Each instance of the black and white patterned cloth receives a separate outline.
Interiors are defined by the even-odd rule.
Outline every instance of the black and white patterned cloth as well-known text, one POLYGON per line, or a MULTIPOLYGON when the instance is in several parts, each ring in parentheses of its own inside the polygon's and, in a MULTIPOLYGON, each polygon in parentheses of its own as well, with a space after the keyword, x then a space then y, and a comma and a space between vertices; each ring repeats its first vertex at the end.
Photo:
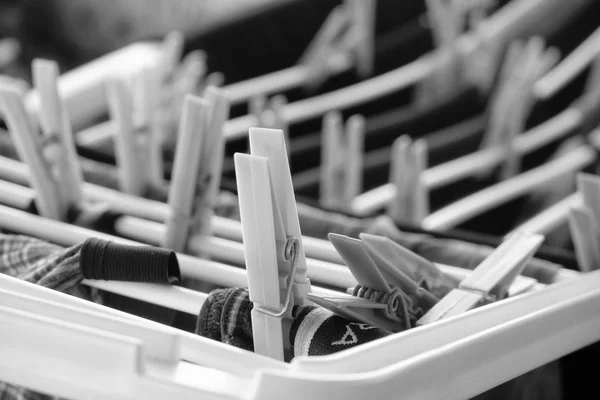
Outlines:
MULTIPOLYGON (((310 306, 295 306, 291 312, 294 318, 290 331, 290 343, 292 344, 293 356, 304 355, 323 355, 330 354, 365 343, 388 335, 391 333, 366 324, 357 323, 335 314, 325 308, 310 306)), ((203 305, 199 315, 196 334, 244 349, 254 351, 253 343, 251 313, 253 305, 249 298, 248 288, 226 288, 212 291, 203 305)))
MULTIPOLYGON (((90 239, 83 243, 67 248, 61 247, 35 238, 19 235, 0 234, 0 273, 97 303, 112 306, 112 295, 81 285, 85 273, 96 279, 161 283, 166 284, 179 280, 179 268, 173 251, 146 246, 122 246, 104 240, 90 239), (141 258, 142 264, 134 262, 133 257, 141 258), (135 265, 138 267, 127 268, 135 265)), ((0 382, 0 400, 38 400, 55 399, 55 397, 35 392, 22 387, 0 382)))
MULTIPOLYGON (((84 299, 101 302, 101 297, 99 293, 80 284, 83 278, 80 271, 79 262, 81 244, 66 249, 37 239, 25 236, 0 234, 0 273, 14 277, 84 299)), ((57 399, 55 397, 32 391, 22 387, 6 383, 0 381, 0 400, 40 400, 57 399)))

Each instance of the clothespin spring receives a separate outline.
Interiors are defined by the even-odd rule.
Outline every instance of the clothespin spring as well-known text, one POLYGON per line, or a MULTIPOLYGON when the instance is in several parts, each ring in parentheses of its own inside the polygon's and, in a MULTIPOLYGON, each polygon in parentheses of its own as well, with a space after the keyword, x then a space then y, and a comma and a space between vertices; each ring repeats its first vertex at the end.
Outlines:
POLYGON ((294 237, 288 236, 284 250, 284 259, 291 262, 291 270, 286 280, 287 290, 283 306, 280 311, 275 311, 266 306, 253 307, 255 308, 253 309, 262 314, 275 318, 282 319, 290 307, 293 291, 293 280, 295 276, 298 264, 300 244, 298 239, 294 237))
POLYGON ((388 293, 359 285, 355 285, 353 292, 353 296, 359 297, 383 304, 387 304, 386 317, 395 317, 399 320, 402 320, 402 317, 408 315, 408 308, 406 302, 406 298, 400 288, 396 287, 390 292, 388 293))

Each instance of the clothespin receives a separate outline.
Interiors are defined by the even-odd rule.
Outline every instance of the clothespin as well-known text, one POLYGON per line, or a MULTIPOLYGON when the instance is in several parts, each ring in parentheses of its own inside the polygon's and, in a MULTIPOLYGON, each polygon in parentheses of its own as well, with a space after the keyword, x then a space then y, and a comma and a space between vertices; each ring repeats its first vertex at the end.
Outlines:
POLYGON ((256 120, 257 125, 262 126, 264 122, 263 114, 267 107, 267 97, 263 94, 259 94, 252 97, 249 101, 248 107, 249 109, 249 114, 253 116, 256 120))
MULTIPOLYGON (((187 93, 198 94, 199 85, 206 72, 206 54, 199 50, 193 51, 186 55, 182 60, 185 38, 182 32, 174 31, 167 34, 162 43, 162 59, 155 71, 154 78, 158 80, 158 91, 156 99, 158 102, 152 114, 152 122, 155 129, 160 129, 163 141, 171 138, 175 130, 175 125, 181 114, 183 99, 187 93)), ((157 137, 159 132, 154 132, 157 137)))
POLYGON ((289 322, 293 305, 304 305, 306 296, 312 289, 307 276, 306 262, 283 132, 279 130, 256 128, 250 128, 250 154, 237 153, 234 157, 240 209, 250 300, 255 304, 251 314, 255 353, 282 360, 284 359, 284 348, 290 347, 288 334, 284 334, 285 327, 289 322))
POLYGON ((600 178, 594 175, 581 173, 577 176, 577 187, 583 199, 583 204, 572 208, 569 214, 569 222, 570 230, 572 235, 577 259, 581 269, 585 272, 589 272, 600 268, 600 178))
POLYGON ((206 235, 210 233, 210 223, 219 188, 223 161, 224 143, 223 126, 229 115, 229 100, 216 88, 208 88, 205 101, 189 94, 185 98, 179 129, 179 138, 177 143, 168 202, 171 212, 166 222, 166 231, 163 246, 181 252, 186 252, 189 239, 192 235, 206 235))
POLYGON ((364 139, 365 133, 365 120, 363 116, 357 115, 350 117, 346 123, 345 134, 341 112, 330 112, 325 115, 323 122, 321 160, 320 202, 323 207, 334 209, 348 209, 353 199, 362 192, 364 139))
POLYGON ((354 60, 358 75, 363 78, 372 74, 374 67, 374 46, 375 0, 345 0, 343 4, 333 9, 300 59, 299 64, 307 67, 310 78, 306 87, 312 90, 321 85, 331 74, 331 65, 337 62, 336 58, 349 57, 354 60))
POLYGON ((153 116, 153 126, 155 130, 153 137, 159 138, 162 143, 162 147, 171 148, 176 147, 177 135, 178 130, 177 125, 182 112, 184 98, 189 94, 200 96, 205 96, 205 90, 209 87, 220 87, 224 81, 221 73, 213 73, 204 78, 207 70, 206 61, 206 54, 202 51, 197 50, 189 53, 184 57, 182 63, 175 69, 169 82, 163 82, 161 86, 160 103, 153 116))
POLYGON ((308 299, 343 316, 393 332, 409 329, 414 321, 409 320, 407 301, 416 303, 413 307, 428 310, 440 300, 425 288, 431 285, 436 285, 443 281, 447 284, 451 278, 442 276, 441 272, 432 264, 389 240, 361 233, 360 240, 337 234, 331 233, 327 236, 358 282, 353 291, 353 296, 328 296, 312 293, 307 295, 308 299), (409 295, 412 300, 405 300, 409 295))
POLYGON ((191 52, 184 57, 182 63, 175 69, 172 82, 167 88, 168 95, 163 99, 163 104, 168 111, 168 119, 171 121, 177 121, 181 113, 184 99, 187 94, 199 95, 200 85, 207 71, 206 60, 206 55, 204 51, 197 50, 191 52))
POLYGON ((544 239, 544 235, 516 232, 511 235, 473 271, 471 275, 460 283, 458 289, 454 289, 424 315, 416 324, 423 325, 454 316, 483 305, 505 298, 512 283, 521 272, 542 243, 544 239))
POLYGON ((390 181, 396 188, 394 199, 388 204, 387 213, 394 221, 410 222, 419 225, 429 213, 429 198, 427 190, 421 179, 423 173, 427 168, 428 163, 427 158, 428 154, 426 141, 419 139, 413 142, 409 136, 403 135, 395 141, 392 147, 392 152, 390 172, 390 181))
POLYGON ((453 277, 444 273, 436 266, 431 262, 396 243, 387 237, 361 233, 359 236, 361 240, 375 259, 381 259, 382 261, 394 266, 404 273, 420 286, 431 288, 442 286, 447 287, 453 287, 457 286, 459 282, 453 277))
MULTIPOLYGON (((520 161, 514 148, 514 138, 524 131, 527 118, 535 103, 533 89, 536 81, 542 76, 558 61, 559 55, 556 49, 544 49, 544 40, 539 37, 534 37, 523 43, 519 41, 513 42, 509 47, 506 59, 502 67, 497 88, 494 94, 488 110, 489 120, 481 146, 482 149, 502 146, 505 151, 505 159, 500 175, 502 179, 506 179, 517 174, 520 168, 520 161)), ((490 171, 482 171, 481 176, 489 175, 490 171)))
POLYGON ((0 99, 9 130, 21 158, 29 165, 32 183, 38 194, 36 202, 41 216, 64 221, 70 208, 81 203, 82 199, 81 187, 82 177, 79 163, 77 157, 67 112, 58 94, 57 81, 59 72, 57 64, 51 61, 36 59, 33 63, 33 80, 40 97, 41 105, 40 122, 43 135, 39 135, 25 108, 23 97, 18 90, 7 88, 0 89, 0 99))
POLYGON ((163 146, 168 131, 164 123, 164 117, 162 113, 160 101, 161 95, 161 84, 158 70, 149 68, 141 71, 140 75, 142 80, 141 91, 137 93, 134 92, 134 101, 138 100, 139 114, 134 111, 134 115, 140 115, 141 121, 141 126, 145 128, 145 135, 142 137, 146 140, 144 153, 147 153, 147 170, 146 179, 149 186, 156 187, 161 187, 164 183, 163 146))
POLYGON ((172 31, 167 34, 161 43, 162 51, 161 50, 162 59, 159 65, 159 77, 164 81, 168 82, 172 79, 177 66, 182 57, 183 53, 185 38, 183 33, 179 31, 172 31))
POLYGON ((155 114, 158 110, 158 101, 160 89, 160 84, 156 71, 145 69, 134 79, 133 89, 135 97, 125 81, 119 78, 113 78, 107 81, 106 88, 108 107, 115 133, 115 152, 119 173, 121 188, 124 192, 139 196, 144 196, 149 187, 159 187, 163 182, 162 139, 162 131, 155 114), (140 131, 144 131, 145 145, 142 145, 140 131))
POLYGON ((496 44, 487 40, 481 29, 480 24, 484 16, 497 5, 495 0, 478 1, 464 0, 427 0, 428 19, 437 51, 436 56, 440 61, 440 66, 432 75, 418 86, 415 99, 417 104, 425 106, 456 91, 461 87, 468 84, 474 84, 483 91, 488 87, 495 71, 494 57, 497 53, 496 44), (476 50, 471 54, 462 54, 456 45, 458 38, 469 24, 474 24, 470 28, 477 33, 479 40, 476 50))
POLYGON ((20 42, 16 38, 0 38, 0 69, 3 69, 9 66, 17 60, 22 50, 20 42))
POLYGON ((260 94, 250 99, 249 104, 249 113, 255 117, 257 126, 259 126, 270 129, 278 129, 283 131, 287 149, 289 146, 289 125, 287 120, 284 115, 284 107, 287 103, 287 98, 283 95, 275 95, 269 101, 265 95, 260 94))
POLYGON ((199 94, 203 96, 205 91, 208 87, 212 87, 219 88, 223 87, 225 80, 223 73, 219 72, 213 72, 208 74, 204 80, 200 84, 199 90, 199 94))

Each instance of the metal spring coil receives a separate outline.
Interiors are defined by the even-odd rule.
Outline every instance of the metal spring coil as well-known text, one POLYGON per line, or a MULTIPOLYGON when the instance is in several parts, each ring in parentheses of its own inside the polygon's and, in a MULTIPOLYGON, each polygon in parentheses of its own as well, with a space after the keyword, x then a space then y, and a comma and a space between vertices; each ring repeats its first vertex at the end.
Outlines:
POLYGON ((403 293, 398 287, 394 288, 389 294, 382 291, 378 291, 374 289, 365 287, 360 285, 355 285, 353 292, 354 296, 366 299, 387 305, 387 314, 390 316, 396 316, 402 319, 406 316, 406 305, 403 293))

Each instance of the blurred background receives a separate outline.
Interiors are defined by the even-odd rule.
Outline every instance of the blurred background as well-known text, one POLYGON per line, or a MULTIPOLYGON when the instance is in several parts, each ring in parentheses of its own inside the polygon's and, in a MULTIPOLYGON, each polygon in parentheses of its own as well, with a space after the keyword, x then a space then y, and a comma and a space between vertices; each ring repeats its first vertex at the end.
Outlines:
MULTIPOLYGON (((229 83, 290 66, 296 62, 328 14, 341 1, 331 0, 114 0, 107 1, 86 0, 0 0, 0 37, 4 39, 0 46, 0 72, 27 79, 32 58, 41 57, 57 60, 65 71, 132 42, 149 39, 162 39, 167 32, 177 30, 185 32, 187 48, 203 48, 210 56, 208 62, 210 70, 217 70, 223 73, 229 83)), ((426 9, 423 1, 401 2, 382 0, 377 2, 377 30, 378 35, 399 26, 401 22, 422 14, 426 9)))

